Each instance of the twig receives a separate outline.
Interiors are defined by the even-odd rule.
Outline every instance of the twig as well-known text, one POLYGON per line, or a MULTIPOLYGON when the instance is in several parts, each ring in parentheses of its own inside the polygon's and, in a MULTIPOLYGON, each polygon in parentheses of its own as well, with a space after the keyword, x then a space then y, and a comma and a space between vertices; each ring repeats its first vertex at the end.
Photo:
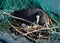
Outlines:
POLYGON ((31 24, 35 24, 36 23, 32 23, 32 22, 22 18, 18 17, 16 17, 12 15, 9 13, 3 12, 3 14, 7 15, 13 18, 25 21, 31 24))
MULTIPOLYGON (((41 30, 45 30, 46 29, 50 30, 51 29, 57 28, 59 27, 54 27, 47 29, 49 28, 45 28, 43 27, 37 30, 32 31, 25 34, 25 35, 29 34, 40 31, 41 30)), ((8 23, 18 32, 22 34, 24 33, 20 32, 17 28, 16 30, 16 26, 15 28, 8 20, 8 23)))
POLYGON ((8 22, 18 33, 22 34, 24 33, 20 32, 17 28, 16 30, 16 26, 15 28, 8 20, 8 22))
POLYGON ((35 41, 33 42, 38 43, 38 41, 28 36, 24 36, 26 37, 32 41, 35 41))
POLYGON ((9 21, 7 22, 18 32, 24 36, 35 42, 37 42, 35 39, 31 38, 28 36, 24 34, 17 29, 16 30, 16 26, 15 28, 9 21))

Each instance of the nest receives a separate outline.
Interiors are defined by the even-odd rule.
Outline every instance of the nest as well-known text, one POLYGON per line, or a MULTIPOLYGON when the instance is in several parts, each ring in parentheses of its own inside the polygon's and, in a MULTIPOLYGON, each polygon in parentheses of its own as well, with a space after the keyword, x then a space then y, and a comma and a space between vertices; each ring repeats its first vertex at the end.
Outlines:
MULTIPOLYGON (((13 29, 13 31, 14 29, 16 34, 20 33, 19 34, 24 36, 22 37, 25 37, 30 40, 36 42, 34 43, 38 43, 38 41, 42 38, 48 39, 50 36, 51 35, 49 31, 50 31, 51 28, 51 31, 55 32, 56 33, 57 33, 56 31, 56 27, 57 29, 58 27, 53 26, 55 22, 56 24, 54 25, 58 25, 58 23, 47 15, 47 21, 45 25, 44 23, 44 26, 39 25, 37 24, 33 24, 25 26, 23 26, 19 24, 21 22, 18 23, 15 19, 16 22, 13 24, 9 21, 8 20, 9 26, 10 24, 13 29), (52 28, 49 27, 52 26, 52 28), (53 24, 53 22, 54 22, 54 23, 53 24)), ((21 19, 22 18, 15 17, 11 15, 7 14, 8 15, 12 17, 13 18, 17 19, 21 19)), ((24 20, 24 19, 23 18, 23 20, 24 20)), ((27 21, 27 20, 26 19, 26 21, 27 21)))
MULTIPOLYGON (((34 43, 38 43, 38 41, 42 38, 48 39, 50 37, 49 28, 50 30, 49 26, 44 27, 36 24, 28 25, 30 26, 24 26, 26 27, 19 25, 16 21, 15 25, 11 24, 9 20, 8 23, 12 26, 15 31, 15 35, 16 34, 20 33, 19 34, 24 36, 22 37, 25 37, 30 40, 36 42, 34 43), (46 31, 46 32, 45 33, 45 31, 46 31)), ((54 31, 56 31, 55 28, 54 29, 53 27, 54 31)))

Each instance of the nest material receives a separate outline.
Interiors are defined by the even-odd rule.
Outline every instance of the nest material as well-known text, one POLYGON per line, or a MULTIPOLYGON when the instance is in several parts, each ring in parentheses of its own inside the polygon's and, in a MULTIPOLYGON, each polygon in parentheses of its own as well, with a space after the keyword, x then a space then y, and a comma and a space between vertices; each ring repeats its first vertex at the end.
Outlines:
MULTIPOLYGON (((18 33, 31 40, 32 41, 36 42, 37 43, 38 43, 38 41, 42 38, 49 38, 50 36, 49 30, 51 29, 50 26, 52 25, 53 26, 53 22, 51 18, 49 18, 48 14, 47 17, 47 21, 45 25, 43 26, 37 25, 39 24, 34 24, 29 26, 23 27, 16 22, 15 25, 15 27, 14 25, 10 23, 10 21, 7 22, 12 26, 10 27, 14 27, 12 29, 15 30, 16 34, 18 33), (46 32, 43 31, 47 30, 46 31, 46 32)), ((12 17, 13 18, 20 19, 20 18, 12 16, 13 15, 6 14, 12 17)), ((51 28, 53 29, 51 30, 54 31, 56 34, 56 27, 51 28)))
POLYGON ((21 34, 30 40, 35 42, 38 43, 38 42, 40 39, 41 38, 47 38, 45 39, 49 38, 50 35, 48 31, 49 30, 49 26, 51 23, 50 22, 52 21, 48 21, 47 25, 46 23, 46 28, 42 26, 36 24, 28 26, 23 27, 16 22, 15 25, 14 27, 14 25, 10 23, 10 21, 7 22, 13 27, 16 32, 21 34), (45 30, 46 29, 47 31, 47 33, 42 30, 45 30), (16 25, 16 23, 17 23, 17 24, 16 25), (47 28, 47 26, 48 26, 48 27, 47 28))

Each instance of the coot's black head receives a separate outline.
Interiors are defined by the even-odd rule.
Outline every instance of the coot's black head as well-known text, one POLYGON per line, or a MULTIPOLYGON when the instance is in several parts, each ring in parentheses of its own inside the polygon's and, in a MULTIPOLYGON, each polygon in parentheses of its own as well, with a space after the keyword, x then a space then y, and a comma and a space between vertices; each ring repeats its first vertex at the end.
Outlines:
MULTIPOLYGON (((43 26, 47 22, 47 19, 46 18, 47 18, 47 16, 46 13, 43 10, 39 11, 36 13, 37 15, 36 15, 37 17, 36 18, 38 18, 36 21, 38 20, 38 24, 43 26), (39 17, 39 18, 38 17, 39 17)), ((37 22, 36 23, 37 23, 37 22)))

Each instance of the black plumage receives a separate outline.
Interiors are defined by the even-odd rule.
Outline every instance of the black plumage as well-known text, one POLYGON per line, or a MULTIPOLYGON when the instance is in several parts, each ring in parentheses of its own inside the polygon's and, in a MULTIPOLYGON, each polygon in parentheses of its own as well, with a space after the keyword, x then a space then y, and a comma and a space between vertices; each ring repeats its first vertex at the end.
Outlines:
MULTIPOLYGON (((35 22, 35 24, 37 20, 36 17, 38 14, 40 16, 38 24, 40 25, 44 25, 46 22, 46 15, 43 10, 42 10, 38 8, 28 8, 30 9, 25 9, 12 12, 11 14, 17 17, 18 17, 28 20, 32 22, 35 22)), ((24 21, 18 20, 16 20, 22 22, 28 25, 30 24, 24 21)))

